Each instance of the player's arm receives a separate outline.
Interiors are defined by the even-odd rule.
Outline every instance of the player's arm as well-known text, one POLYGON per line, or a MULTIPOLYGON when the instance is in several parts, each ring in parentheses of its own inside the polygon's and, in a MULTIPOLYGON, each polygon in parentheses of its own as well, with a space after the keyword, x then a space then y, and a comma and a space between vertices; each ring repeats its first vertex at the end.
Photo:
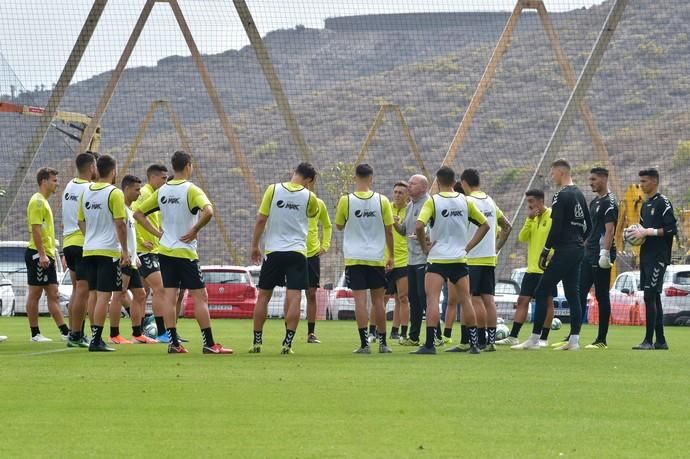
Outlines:
POLYGON ((35 200, 30 202, 27 213, 29 222, 31 226, 31 234, 39 256, 39 265, 43 268, 48 268, 50 261, 45 251, 45 248, 42 241, 41 229, 43 222, 42 210, 43 208, 43 203, 39 201, 35 200))
POLYGON ((581 194, 582 202, 580 203, 582 210, 583 208, 584 220, 585 226, 583 234, 583 239, 586 240, 592 232, 593 228, 590 211, 589 212, 589 207, 583 196, 581 194))
POLYGON ((668 234, 674 235, 677 234, 677 223, 671 203, 667 199, 663 201, 659 201, 659 204, 655 205, 654 212, 660 212, 662 216, 662 223, 663 227, 655 228, 647 228, 640 226, 635 233, 635 237, 661 237, 668 234))
POLYGON ((388 256, 386 260, 386 267, 389 271, 394 267, 394 249, 393 226, 394 221, 391 204, 385 197, 382 197, 382 214, 385 231, 386 246, 388 250, 388 256))
POLYGON ((497 207, 496 209, 497 215, 497 223, 501 230, 496 243, 496 250, 497 254, 501 250, 508 238, 512 230, 512 225, 505 217, 501 210, 497 207))
POLYGON ((319 222, 321 223, 322 229, 321 254, 329 251, 332 235, 332 224, 325 204, 322 200, 319 204, 320 208, 319 215, 319 222))
POLYGON ((261 237, 264 232, 267 221, 270 213, 270 209, 274 193, 275 185, 270 185, 265 191, 255 220, 255 224, 252 237, 250 252, 250 258, 254 264, 259 264, 261 260, 261 252, 259 248, 259 242, 261 237))
POLYGON ((120 253, 121 251, 120 262, 120 266, 130 266, 130 255, 128 251, 128 247, 127 238, 128 234, 126 220, 127 216, 125 208, 124 196, 121 190, 118 189, 114 189, 109 196, 109 207, 111 210, 118 240, 120 244, 120 253))
POLYGON ((431 247, 427 242, 425 231, 426 225, 431 219, 434 213, 434 208, 433 199, 428 199, 424 204, 417 218, 415 225, 415 234, 423 253, 428 254, 431 248, 431 247))
POLYGON ((398 216, 394 216, 394 222, 393 227, 398 234, 405 236, 407 235, 407 228, 406 228, 408 220, 411 218, 411 205, 407 205, 405 216, 401 221, 398 216))
POLYGON ((547 238, 543 252, 548 253, 553 246, 560 240, 560 236, 563 229, 565 217, 565 208, 567 207, 565 202, 567 194, 557 193, 552 204, 551 219, 552 223, 547 238))
POLYGON ((184 235, 179 240, 185 243, 190 243, 197 239, 198 234, 201 229, 208 224, 213 217, 214 213, 213 207, 209 201, 201 209, 199 218, 196 224, 184 235))
POLYGON ((348 211, 348 195, 343 195, 339 200, 336 210, 335 225, 337 230, 342 231, 345 227, 347 221, 348 211))
POLYGON ((468 200, 467 202, 468 206, 468 213, 469 221, 478 227, 473 237, 467 244, 465 248, 466 252, 470 252, 475 247, 479 244, 489 231, 490 227, 484 215, 483 215, 472 201, 468 200))
POLYGON ((532 233, 532 229, 535 223, 535 218, 531 216, 527 217, 518 235, 518 240, 524 243, 529 242, 532 233))
MULTIPOLYGON (((143 232, 139 231, 136 231, 136 237, 137 245, 140 245, 150 250, 153 248, 153 244, 149 241, 146 240, 143 236, 143 232)), ((139 203, 143 201, 135 201, 132 205, 132 209, 133 215, 139 208, 139 203)))
POLYGON ((146 216, 151 213, 159 210, 158 205, 158 190, 156 190, 147 197, 144 201, 139 204, 133 214, 133 218, 145 229, 150 233, 160 239, 163 233, 159 229, 154 227, 146 216))

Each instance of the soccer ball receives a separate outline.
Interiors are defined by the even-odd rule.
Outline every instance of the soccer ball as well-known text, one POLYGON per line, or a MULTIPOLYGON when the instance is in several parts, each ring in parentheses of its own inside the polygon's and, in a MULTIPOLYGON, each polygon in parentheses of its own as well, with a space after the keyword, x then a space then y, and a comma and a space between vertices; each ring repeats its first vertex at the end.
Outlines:
POLYGON ((561 328, 562 324, 561 320, 557 318, 554 318, 551 325, 551 329, 554 330, 558 330, 561 328))
POLYGON ((510 332, 509 328, 503 323, 501 323, 497 325, 496 332, 496 340, 502 340, 508 337, 510 332))
POLYGON ((632 233, 639 228, 639 225, 635 224, 629 227, 625 228, 623 234, 624 240, 628 243, 633 246, 639 246, 643 244, 645 240, 645 237, 638 239, 633 237, 632 233))
POLYGON ((497 325, 504 324, 505 322, 503 318, 499 317, 497 317, 497 325))
POLYGON ((156 339, 158 336, 158 332, 155 320, 153 316, 147 316, 144 321, 143 334, 149 338, 156 339))

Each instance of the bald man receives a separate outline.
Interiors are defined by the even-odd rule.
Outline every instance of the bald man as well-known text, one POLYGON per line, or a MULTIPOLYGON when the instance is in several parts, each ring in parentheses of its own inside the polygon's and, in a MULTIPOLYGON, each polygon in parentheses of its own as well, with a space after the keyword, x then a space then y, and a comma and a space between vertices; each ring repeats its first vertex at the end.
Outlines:
POLYGON ((412 346, 419 346, 419 337, 422 320, 426 307, 426 298, 424 281, 427 258, 415 235, 416 222, 423 205, 430 197, 428 193, 429 183, 425 176, 418 174, 409 178, 408 185, 408 192, 410 200, 407 206, 404 219, 395 218, 394 228, 398 233, 407 237, 408 249, 408 297, 410 305, 410 328, 408 338, 400 343, 403 345, 412 346))

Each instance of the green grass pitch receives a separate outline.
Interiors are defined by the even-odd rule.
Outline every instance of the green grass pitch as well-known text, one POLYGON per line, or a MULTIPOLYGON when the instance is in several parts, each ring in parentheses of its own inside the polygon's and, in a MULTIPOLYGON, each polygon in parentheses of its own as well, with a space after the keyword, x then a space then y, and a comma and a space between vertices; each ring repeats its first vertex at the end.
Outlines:
MULTIPOLYGON (((393 344, 394 354, 351 355, 358 342, 354 322, 321 322, 316 325, 322 345, 305 344, 306 324, 301 323, 293 356, 278 355, 284 329, 281 320, 266 323, 264 354, 248 355, 252 327, 250 321, 214 320, 215 339, 236 350, 233 356, 201 355, 199 331, 194 321, 181 320, 180 332, 191 339, 188 355, 167 355, 164 345, 122 346, 112 354, 90 354, 82 349, 66 349, 63 343, 31 344, 26 318, 1 318, 0 333, 11 338, 0 346, 0 413, 3 418, 0 457, 223 457, 327 458, 332 457, 423 458, 491 457, 580 458, 625 457, 687 457, 690 432, 690 328, 666 328, 671 351, 633 352, 629 348, 640 341, 644 331, 638 327, 611 327, 608 350, 564 353, 547 350, 519 352, 501 348, 494 354, 417 356, 407 355, 410 349, 393 344)), ((40 318, 44 335, 59 338, 51 318, 40 318)), ((589 343, 596 333, 594 327, 585 327, 582 342, 589 343)), ((568 325, 552 334, 552 339, 566 335, 568 325)), ((128 331, 129 321, 123 320, 120 329, 128 331)))

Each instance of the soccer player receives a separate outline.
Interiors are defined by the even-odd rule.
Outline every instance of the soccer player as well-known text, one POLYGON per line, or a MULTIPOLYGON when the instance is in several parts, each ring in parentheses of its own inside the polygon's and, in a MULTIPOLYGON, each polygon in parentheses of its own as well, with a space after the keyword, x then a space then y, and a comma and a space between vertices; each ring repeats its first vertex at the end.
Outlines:
POLYGON ((572 183, 570 164, 564 158, 553 162, 551 166, 551 178, 559 190, 553 197, 551 214, 552 224, 548 237, 539 259, 539 267, 545 271, 535 292, 536 303, 532 336, 523 343, 511 347, 515 349, 539 349, 541 335, 547 312, 547 301, 559 281, 563 281, 564 291, 570 308, 571 326, 569 341, 555 350, 579 350, 579 335, 582 322, 579 289, 580 265, 584 256, 584 243, 591 230, 591 220, 586 200, 580 189, 572 183), (546 263, 553 248, 554 252, 550 262, 546 263))
POLYGON ((29 235, 29 243, 25 253, 25 261, 27 272, 28 293, 26 303, 26 309, 30 327, 32 342, 48 342, 53 341, 40 333, 38 322, 38 304, 43 292, 45 292, 49 311, 59 329, 62 339, 67 341, 69 333, 69 329, 65 323, 62 312, 59 307, 57 271, 55 266, 56 246, 53 215, 48 199, 56 190, 58 185, 58 171, 54 169, 45 167, 38 170, 36 177, 38 185, 38 191, 30 199, 27 206, 27 223, 29 235))
POLYGON ((608 170, 601 167, 591 169, 589 178, 591 190, 597 195, 590 203, 589 208, 592 221, 592 231, 589 235, 585 244, 585 257, 581 265, 580 282, 580 300, 583 311, 583 318, 588 293, 594 283, 595 294, 599 309, 599 319, 598 334, 593 343, 584 347, 588 349, 606 349, 611 307, 609 293, 611 277, 611 269, 616 257, 616 249, 614 241, 615 230, 618 218, 618 206, 616 198, 608 187, 608 170))
MULTIPOLYGON (((527 218, 517 238, 520 242, 528 244, 527 251, 528 266, 522 280, 517 304, 510 335, 506 338, 495 343, 501 345, 519 345, 518 337, 522 326, 526 322, 530 300, 535 297, 535 292, 544 271, 539 265, 539 258, 545 245, 552 224, 551 215, 551 208, 545 206, 544 199, 544 191, 537 189, 530 189, 525 193, 527 205, 527 218)), ((554 288, 547 300, 547 312, 539 343, 541 347, 546 347, 548 343, 548 337, 554 314, 553 296, 557 296, 557 288, 554 288)))
MULTIPOLYGON (((477 207, 462 194, 452 191, 455 180, 455 172, 449 167, 443 166, 436 173, 439 192, 426 202, 417 219, 416 234, 424 252, 428 255, 428 263, 425 276, 425 288, 427 295, 426 322, 427 326, 426 343, 412 354, 436 354, 435 344, 436 332, 439 322, 439 299, 444 280, 452 284, 462 305, 471 304, 467 262, 467 253, 477 246, 490 229, 487 220, 477 207), (470 222, 478 227, 474 235, 469 238, 470 222), (426 241, 425 228, 427 224, 431 227, 429 233, 431 244, 426 241)), ((471 349, 471 353, 479 353, 476 320, 474 316, 473 308, 462 308, 467 310, 464 316, 469 328, 471 349)))
POLYGON ((392 230, 392 226, 394 222, 390 202, 386 197, 371 190, 374 172, 372 166, 362 163, 355 168, 355 191, 341 197, 336 208, 336 229, 344 231, 343 250, 345 261, 345 274, 347 286, 352 290, 355 304, 355 313, 360 339, 360 347, 352 352, 360 354, 370 354, 367 329, 368 316, 367 311, 367 290, 370 290, 372 307, 379 341, 379 353, 392 353, 386 339, 386 322, 384 301, 386 280, 385 275, 386 269, 391 270, 393 266, 393 259, 390 255, 386 258, 386 247, 389 254, 395 254, 392 230))
MULTIPOLYGON (((482 239, 480 243, 467 253, 467 262, 469 270, 470 288, 472 296, 472 304, 477 317, 479 345, 480 349, 491 352, 496 351, 495 342, 496 335, 497 315, 494 296, 495 292, 495 271, 497 260, 497 254, 505 243, 511 231, 512 227, 492 198, 480 189, 480 177, 477 169, 466 169, 461 173, 460 180, 466 196, 486 218, 490 228, 487 236, 482 239)), ((473 236, 475 229, 470 227, 469 238, 473 236)))
POLYGON ((661 294, 666 267, 670 264, 673 238, 677 233, 677 225, 673 207, 668 198, 659 192, 659 171, 652 168, 639 171, 639 178, 640 188, 647 198, 640 211, 640 225, 631 237, 644 240, 640 250, 640 278, 644 293, 646 317, 646 333, 643 341, 632 348, 635 350, 668 350, 668 344, 664 334, 663 317, 663 312, 660 294, 661 294), (652 341, 656 332, 656 342, 652 341))
MULTIPOLYGON (((386 296, 383 304, 387 304, 391 297, 394 297, 395 304, 390 338, 402 342, 407 339, 407 335, 410 312, 410 308, 408 300, 408 246, 406 236, 394 230, 393 234, 394 244, 393 269, 386 274, 386 296)), ((409 198, 408 193, 408 184, 403 181, 395 183, 393 190, 393 199, 391 205, 394 221, 404 221, 409 198)))
POLYGON ((87 279, 90 292, 95 292, 95 305, 91 316, 92 326, 92 337, 89 347, 89 352, 109 352, 115 350, 106 345, 102 338, 102 333, 109 302, 113 302, 119 306, 122 298, 122 284, 120 267, 130 265, 130 256, 128 251, 125 204, 123 193, 113 185, 117 174, 116 160, 108 155, 102 155, 97 160, 98 180, 86 187, 80 198, 78 212, 79 225, 85 237, 82 260, 77 267, 77 279, 87 279))
POLYGON ((407 241, 408 255, 407 277, 408 281, 408 299, 410 306, 410 325, 408 338, 399 343, 404 346, 418 346, 422 320, 426 309, 426 297, 424 280, 427 258, 416 236, 416 221, 426 201, 430 199, 428 192, 429 184, 427 178, 423 175, 417 174, 410 177, 408 181, 408 193, 410 200, 406 208, 404 218, 394 218, 394 226, 397 233, 406 237, 407 241))
POLYGON ((82 260, 83 253, 84 235, 78 225, 78 213, 80 197, 89 185, 97 178, 96 157, 91 151, 77 155, 75 162, 77 173, 77 177, 73 179, 66 185, 63 196, 62 207, 63 231, 63 253, 73 287, 69 303, 69 317, 71 333, 67 343, 67 347, 88 347, 88 339, 84 333, 84 326, 89 294, 88 279, 77 279, 78 266, 82 260))
POLYGON ((286 286, 287 306, 285 314, 286 333, 282 344, 281 354, 293 354, 292 345, 300 317, 301 290, 308 290, 309 278, 307 260, 307 241, 309 229, 309 218, 318 218, 319 203, 315 195, 305 187, 314 181, 317 172, 310 163, 303 162, 296 167, 289 182, 272 184, 266 189, 256 218, 251 247, 251 259, 254 264, 259 264, 263 257, 258 243, 263 235, 265 245, 265 254, 261 268, 258 287, 259 292, 253 316, 254 326, 253 343, 249 353, 260 353, 263 342, 263 328, 267 315, 267 307, 276 286, 286 286))
MULTIPOLYGON (((158 255, 159 251, 159 240, 157 236, 149 232, 138 221, 135 228, 137 236, 137 255, 141 263, 138 272, 148 293, 152 293, 152 308, 157 330, 157 340, 162 343, 169 344, 169 338, 166 332, 165 323, 163 316, 165 309, 165 292, 161 275, 158 255)), ((165 165, 154 163, 147 168, 147 184, 141 187, 140 196, 131 206, 134 213, 147 198, 167 182, 168 178, 168 170, 165 165)), ((160 210, 147 214, 146 218, 156 230, 160 230, 160 210)), ((178 333, 178 339, 182 342, 187 341, 180 338, 178 333)))
POLYGON ((110 312, 111 322, 111 342, 117 344, 128 344, 128 342, 138 344, 148 344, 159 343, 156 339, 149 338, 142 333, 142 322, 145 314, 146 292, 139 271, 141 263, 136 252, 138 242, 136 230, 136 225, 131 208, 132 204, 139 198, 143 182, 137 176, 127 175, 122 179, 121 186, 124 195, 127 215, 127 222, 129 251, 133 259, 130 265, 122 268, 122 288, 123 296, 131 296, 130 316, 132 324, 132 340, 125 340, 119 333, 119 329, 113 330, 113 320, 116 315, 119 319, 119 309, 117 305, 111 304, 110 312))
POLYGON ((198 187, 189 181, 193 171, 191 155, 183 151, 177 151, 170 157, 175 179, 170 180, 152 193, 140 204, 134 214, 134 218, 148 231, 160 239, 159 252, 159 261, 164 290, 164 320, 169 338, 168 353, 188 353, 187 349, 181 343, 177 332, 175 302, 179 289, 187 289, 194 302, 196 319, 201 330, 203 345, 202 354, 233 354, 232 349, 225 348, 214 340, 208 307, 208 298, 197 252, 197 234, 213 218, 213 207, 205 193, 198 187), (147 218, 147 215, 160 210, 161 220, 161 229, 156 229, 147 218))

